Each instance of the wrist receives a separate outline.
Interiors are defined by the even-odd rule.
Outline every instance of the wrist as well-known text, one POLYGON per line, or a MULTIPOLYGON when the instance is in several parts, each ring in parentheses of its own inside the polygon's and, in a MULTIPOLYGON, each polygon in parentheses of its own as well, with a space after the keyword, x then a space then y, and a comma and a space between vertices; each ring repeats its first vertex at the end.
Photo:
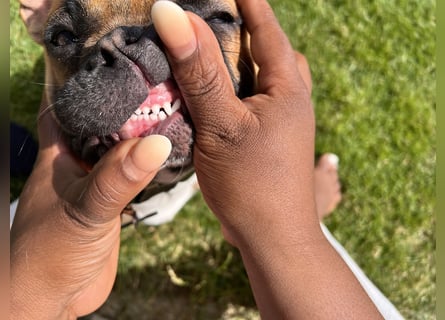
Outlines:
POLYGON ((308 252, 312 252, 312 248, 319 247, 325 244, 326 240, 321 230, 318 220, 315 220, 302 223, 300 218, 299 222, 289 220, 281 221, 278 223, 272 221, 260 229, 256 227, 249 232, 240 233, 235 237, 237 246, 241 253, 246 252, 253 252, 256 254, 270 256, 275 255, 279 256, 281 254, 286 255, 286 252, 299 255, 308 252))
POLYGON ((66 303, 57 297, 49 297, 48 292, 33 280, 31 285, 30 281, 20 281, 13 276, 11 277, 10 316, 10 320, 32 320, 37 319, 56 320, 67 320, 76 319, 76 317, 70 314, 66 307, 66 303))
POLYGON ((49 276, 46 265, 41 263, 47 259, 38 254, 38 250, 34 247, 30 247, 23 243, 20 245, 18 239, 13 239, 12 243, 10 273, 10 319, 49 319, 76 319, 69 315, 67 306, 69 297, 62 295, 60 291, 55 286, 51 286, 48 282, 49 276), (21 246, 24 250, 15 250, 21 246))
POLYGON ((301 210, 289 209, 297 207, 293 205, 286 206, 282 204, 281 206, 274 209, 270 207, 252 208, 231 214, 219 215, 223 228, 225 238, 230 242, 241 250, 252 250, 255 252, 270 247, 285 247, 290 246, 295 249, 301 248, 305 248, 309 245, 313 245, 325 240, 325 238, 321 230, 318 217, 316 213, 315 203, 311 202, 307 202, 305 206, 301 206, 301 210), (230 220, 226 217, 241 217, 245 217, 241 220, 239 218, 230 220))

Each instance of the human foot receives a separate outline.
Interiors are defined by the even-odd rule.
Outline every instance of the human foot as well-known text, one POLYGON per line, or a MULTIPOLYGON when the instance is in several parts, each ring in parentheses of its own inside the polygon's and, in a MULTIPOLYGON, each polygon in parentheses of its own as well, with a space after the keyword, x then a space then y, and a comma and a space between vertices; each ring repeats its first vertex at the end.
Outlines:
POLYGON ((321 156, 315 168, 315 197, 318 215, 320 220, 329 215, 337 206, 341 200, 342 196, 341 191, 341 187, 338 176, 338 165, 339 159, 335 154, 327 153, 321 156))

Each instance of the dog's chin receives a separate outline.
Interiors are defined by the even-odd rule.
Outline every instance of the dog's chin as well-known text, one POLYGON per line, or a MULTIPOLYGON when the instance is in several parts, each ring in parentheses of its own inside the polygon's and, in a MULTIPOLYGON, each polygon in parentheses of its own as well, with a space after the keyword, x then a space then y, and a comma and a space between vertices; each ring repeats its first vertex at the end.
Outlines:
POLYGON ((144 137, 155 134, 167 136, 172 144, 172 150, 162 169, 158 174, 154 180, 160 183, 171 183, 180 179, 183 174, 189 171, 192 166, 192 158, 193 132, 191 122, 189 118, 181 96, 173 81, 168 80, 150 89, 146 99, 123 124, 119 130, 104 136, 95 135, 85 138, 73 137, 71 141, 73 150, 80 158, 84 162, 89 166, 93 166, 107 151, 122 141, 138 137, 144 137))

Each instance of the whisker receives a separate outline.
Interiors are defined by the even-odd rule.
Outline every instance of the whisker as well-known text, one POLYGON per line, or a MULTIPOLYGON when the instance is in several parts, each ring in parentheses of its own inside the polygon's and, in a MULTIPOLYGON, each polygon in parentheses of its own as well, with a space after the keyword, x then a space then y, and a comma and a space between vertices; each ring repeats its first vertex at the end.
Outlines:
POLYGON ((254 71, 251 67, 244 59, 241 59, 239 60, 241 64, 246 67, 246 72, 247 70, 252 77, 256 76, 254 71))
POLYGON ((33 82, 29 82, 30 84, 42 86, 47 87, 54 87, 57 85, 53 84, 50 84, 42 82, 37 82, 31 81, 33 82))
POLYGON ((20 156, 26 144, 30 137, 30 135, 27 135, 21 145, 19 150, 17 154, 17 156, 20 156))
POLYGON ((53 110, 54 110, 55 105, 54 103, 47 106, 47 107, 40 111, 39 112, 37 116, 37 121, 38 121, 44 116, 48 113, 52 111, 53 110))
MULTIPOLYGON (((241 58, 239 61, 243 64, 249 72, 251 76, 254 76, 254 72, 247 62, 245 61, 241 58)), ((240 52, 240 51, 223 50, 222 51, 223 53, 238 54, 239 56, 240 52)))
MULTIPOLYGON (((166 184, 178 182, 178 178, 183 174, 184 170, 184 166, 181 166, 180 169, 175 176, 172 177, 170 181, 166 183, 166 184)), ((163 164, 165 165, 161 166, 160 170, 161 170, 167 167, 167 164, 163 164)), ((186 159, 182 159, 184 163, 185 160, 186 159)))
POLYGON ((82 127, 80 131, 79 137, 80 141, 82 141, 83 135, 84 130, 86 126, 86 124, 85 124, 83 125, 82 126, 82 127))

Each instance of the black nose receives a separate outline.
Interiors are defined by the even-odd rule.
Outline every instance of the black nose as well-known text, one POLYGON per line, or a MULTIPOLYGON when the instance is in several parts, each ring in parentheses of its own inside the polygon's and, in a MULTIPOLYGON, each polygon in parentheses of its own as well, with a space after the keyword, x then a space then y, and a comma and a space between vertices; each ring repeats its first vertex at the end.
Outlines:
POLYGON ((171 73, 166 57, 163 51, 162 44, 152 25, 146 27, 138 26, 122 26, 113 30, 101 38, 98 42, 93 53, 85 64, 85 70, 91 72, 98 68, 116 68, 129 67, 130 61, 139 67, 150 84, 155 85, 168 79, 171 73))
POLYGON ((136 46, 143 33, 143 29, 139 27, 119 27, 108 34, 101 39, 98 43, 99 48, 101 57, 104 65, 109 66, 113 66, 114 62, 119 59, 122 59, 124 55, 132 60, 130 46, 136 46))

